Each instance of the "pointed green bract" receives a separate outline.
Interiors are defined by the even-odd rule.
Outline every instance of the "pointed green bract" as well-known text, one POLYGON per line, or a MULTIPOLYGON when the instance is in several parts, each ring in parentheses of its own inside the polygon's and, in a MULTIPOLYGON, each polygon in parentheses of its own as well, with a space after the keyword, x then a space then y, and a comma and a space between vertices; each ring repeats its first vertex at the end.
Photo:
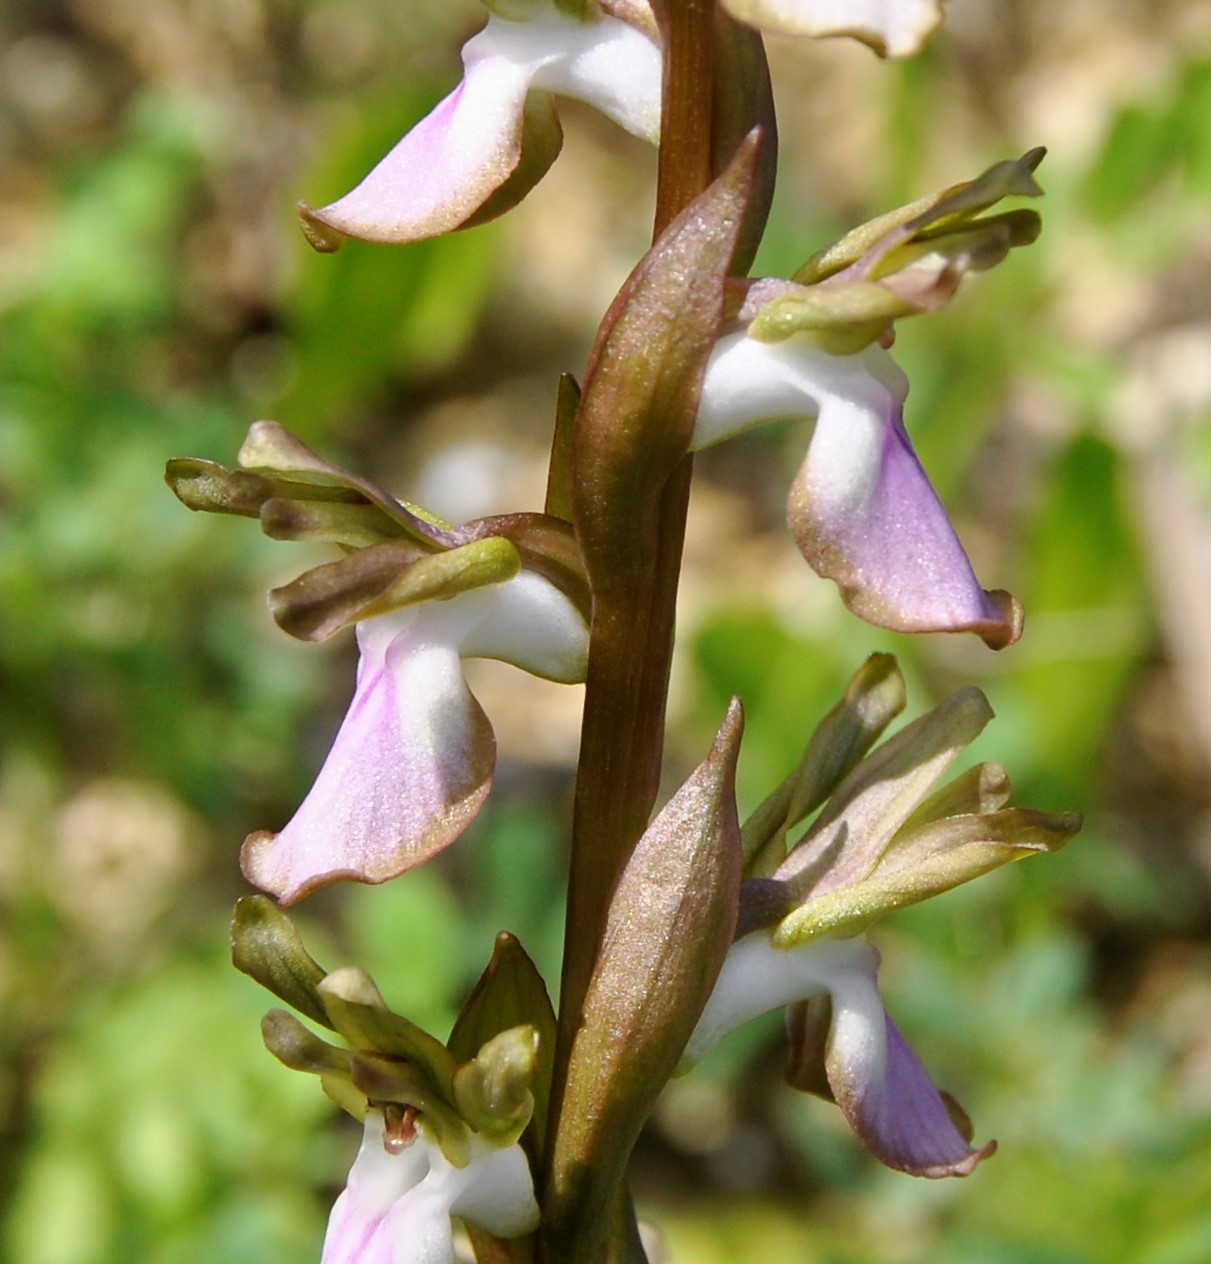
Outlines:
POLYGON ((602 323, 588 366, 572 450, 571 495, 574 519, 593 585, 628 582, 636 554, 651 554, 659 526, 654 516, 660 490, 689 449, 703 373, 724 311, 724 291, 753 184, 760 138, 750 134, 723 176, 674 221, 631 274, 602 323))
POLYGON ((594 1258, 594 1243, 600 1243, 632 1147, 660 1091, 676 1067, 722 966, 736 923, 741 860, 740 835, 734 800, 734 777, 744 719, 740 704, 735 699, 706 759, 658 815, 635 848, 619 882, 610 911, 604 943, 585 1000, 582 1025, 573 1046, 552 1164, 558 1217, 572 1220, 572 1258, 594 1258))
POLYGON ((556 1019, 543 978, 515 936, 502 931, 497 937, 492 958, 464 1005, 448 1041, 450 1052, 461 1062, 470 1060, 499 1034, 524 1025, 535 1033, 535 1047, 531 1083, 534 1127, 531 1134, 534 1152, 541 1158, 545 1141, 556 1035, 556 1019))

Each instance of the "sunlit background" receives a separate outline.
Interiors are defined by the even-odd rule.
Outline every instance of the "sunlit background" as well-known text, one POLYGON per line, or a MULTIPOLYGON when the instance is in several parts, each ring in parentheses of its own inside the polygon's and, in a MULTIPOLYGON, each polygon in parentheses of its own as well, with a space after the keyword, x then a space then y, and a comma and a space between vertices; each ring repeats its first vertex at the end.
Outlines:
MULTIPOLYGON (((228 965, 226 936, 244 834, 285 823, 321 760, 352 690, 352 637, 305 648, 276 631, 262 594, 322 557, 305 546, 269 543, 246 521, 191 516, 164 487, 164 460, 181 454, 232 462, 249 421, 273 416, 337 460, 454 519, 540 506, 558 373, 581 371, 595 323, 648 239, 654 156, 586 110, 565 110, 566 150, 547 181, 506 221, 430 244, 311 255, 294 225, 293 202, 339 195, 458 78, 457 48, 483 13, 469 0, 7 0, 0 19, 0 1248, 11 1264, 290 1264, 317 1259, 325 1216, 357 1141, 310 1079, 285 1071, 261 1047, 257 1024, 270 999, 228 965)), ((1211 1251, 1211 13, 1205 0, 951 0, 945 33, 915 62, 888 66, 855 44, 771 44, 784 147, 779 196, 757 270, 783 275, 853 223, 1044 143, 1045 234, 937 316, 903 324, 896 352, 912 378, 908 425, 986 583, 1017 592, 1029 613, 1025 640, 999 656, 970 639, 911 641, 861 626, 798 557, 780 515, 804 436, 775 428, 701 458, 690 532, 669 763, 670 780, 697 761, 733 690, 749 707, 740 788, 749 807, 791 768, 812 725, 872 648, 899 654, 917 711, 969 680, 983 684, 999 716, 973 751, 1010 768, 1021 803, 1085 811, 1087 830, 1066 852, 994 875, 879 927, 889 1005, 927 1063, 1002 1150, 967 1181, 923 1182, 877 1168, 830 1107, 782 1087, 780 1020, 754 1024, 667 1093, 633 1166, 638 1202, 680 1264, 1207 1264, 1211 1251)), ((474 679, 502 746, 496 791, 476 828, 437 862, 385 888, 326 891, 297 917, 324 965, 365 964, 395 1007, 442 1036, 502 926, 517 931, 554 984, 579 693, 486 665, 474 679)))

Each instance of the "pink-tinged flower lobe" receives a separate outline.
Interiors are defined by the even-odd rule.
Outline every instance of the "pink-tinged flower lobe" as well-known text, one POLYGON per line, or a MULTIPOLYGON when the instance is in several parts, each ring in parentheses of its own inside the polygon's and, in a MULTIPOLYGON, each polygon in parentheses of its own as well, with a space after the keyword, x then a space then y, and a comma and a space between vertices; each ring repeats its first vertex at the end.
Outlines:
POLYGON ((363 1141, 345 1188, 332 1209, 321 1264, 456 1264, 451 1216, 458 1216, 501 1238, 516 1237, 534 1228, 539 1218, 526 1157, 517 1143, 499 1149, 480 1141, 473 1141, 470 1161, 461 1168, 453 1165, 419 1127, 409 1145, 399 1145, 387 1134, 381 1109, 367 1111, 363 1141))
POLYGON ((345 235, 385 243, 401 243, 434 236, 489 219, 516 205, 551 166, 561 147, 562 133, 549 93, 586 100, 631 133, 654 142, 659 134, 661 55, 656 43, 638 27, 606 13, 582 22, 549 5, 537 4, 523 21, 492 14, 485 28, 463 47, 464 77, 460 85, 406 135, 354 190, 321 210, 300 206, 304 232, 318 250, 335 250, 345 235))
POLYGON ((588 639, 582 615, 551 583, 524 569, 511 579, 365 620, 356 625, 361 656, 354 698, 323 768, 293 819, 277 834, 261 830, 246 839, 240 862, 248 880, 290 904, 315 889, 341 879, 380 883, 424 862, 459 836, 476 814, 489 789, 495 760, 495 741, 487 718, 463 681, 462 657, 494 657, 556 681, 582 680, 588 639))
POLYGON ((724 7, 740 21, 776 33, 816 37, 851 36, 867 44, 882 56, 907 57, 917 52, 942 22, 942 0, 723 0, 724 7))
POLYGON ((817 419, 808 449, 788 498, 788 520, 801 552, 817 572, 837 582, 847 605, 865 620, 900 632, 974 631, 995 649, 1010 644, 1020 634, 1021 612, 1008 593, 982 590, 951 524, 914 451, 902 420, 908 380, 883 349, 872 346, 855 355, 831 355, 802 334, 769 343, 738 330, 719 339, 707 368, 693 446, 702 448, 762 421, 781 417, 817 419))
POLYGON ((791 1083, 834 1098, 861 1141, 883 1164, 919 1176, 965 1175, 994 1150, 993 1143, 974 1151, 954 1121, 950 1108, 886 1013, 877 987, 878 954, 862 937, 844 940, 821 938, 787 948, 775 947, 768 929, 755 931, 734 944, 685 1054, 695 1061, 727 1033, 763 1012, 793 1004, 791 1083))

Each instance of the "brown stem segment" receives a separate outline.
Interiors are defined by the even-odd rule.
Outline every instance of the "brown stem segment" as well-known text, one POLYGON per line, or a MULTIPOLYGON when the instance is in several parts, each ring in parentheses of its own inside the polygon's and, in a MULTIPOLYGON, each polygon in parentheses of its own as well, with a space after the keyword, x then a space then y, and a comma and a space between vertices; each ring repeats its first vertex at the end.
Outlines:
MULTIPOLYGON (((648 822, 658 788, 662 756, 666 701, 674 635, 674 617, 692 465, 687 457, 668 480, 657 507, 651 550, 641 550, 626 587, 595 595, 573 829, 573 847, 560 1012, 560 1055, 556 1073, 556 1095, 597 953, 611 895, 622 867, 648 822)), ((656 224, 658 232, 709 184, 711 171, 710 95, 713 0, 669 0, 658 7, 665 45, 665 81, 656 224)), ((634 541, 619 542, 624 553, 634 550, 634 541)))
MULTIPOLYGON (((658 791, 675 623, 675 607, 690 487, 691 463, 687 456, 668 477, 642 523, 619 524, 619 551, 633 559, 622 581, 596 586, 574 817, 568 911, 550 1135, 556 1136, 571 1047, 580 1024, 585 996, 602 941, 610 899, 625 864, 648 823, 658 791)), ((654 4, 664 43, 664 90, 656 220, 656 236, 710 183, 712 155, 712 80, 714 0, 659 0, 654 4)), ((547 1237, 543 1258, 563 1264, 566 1244, 547 1237)), ((617 1231, 604 1259, 629 1254, 617 1231)), ((547 1175, 548 1198, 558 1202, 562 1193, 547 1175)), ((670 424, 666 418, 651 417, 652 426, 670 424)))

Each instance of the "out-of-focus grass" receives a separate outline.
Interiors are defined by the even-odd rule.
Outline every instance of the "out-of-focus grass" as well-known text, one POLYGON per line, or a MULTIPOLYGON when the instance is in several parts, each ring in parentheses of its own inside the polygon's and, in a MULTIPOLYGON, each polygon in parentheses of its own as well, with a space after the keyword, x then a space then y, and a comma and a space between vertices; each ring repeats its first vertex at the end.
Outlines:
MULTIPOLYGON (((544 185, 503 225, 396 252, 350 244, 333 259, 307 254, 291 226, 293 198, 334 195, 452 81, 455 49, 477 7, 119 1, 57 15, 19 2, 2 18, 0 248, 0 1208, 13 1264, 308 1259, 351 1149, 316 1088, 263 1053, 255 1024, 269 1000, 228 967, 222 942, 242 834, 284 820, 308 785, 351 688, 350 647, 296 647, 273 628, 259 596, 315 555, 259 539, 252 524, 188 515, 161 485, 162 462, 176 454, 232 461, 247 422, 271 414, 406 495, 446 436, 483 433, 470 497, 508 497, 539 468, 557 371, 581 369, 588 311, 625 273, 637 234, 601 211, 648 195, 643 154, 572 110, 567 153, 544 185), (560 268, 534 262, 558 244, 560 268)), ((1196 558, 1207 556, 1211 461, 1209 46, 1197 3, 980 5, 972 0, 922 60, 892 67, 843 44, 774 48, 786 167, 762 261, 782 273, 855 220, 1044 142, 1045 236, 934 318, 905 323, 896 351, 913 379, 908 425, 986 581, 1018 592, 1029 612, 1024 642, 998 657, 962 640, 912 642, 858 625, 796 556, 777 519, 800 437, 763 434, 698 463, 706 488, 691 536, 671 764, 694 761, 733 691, 749 710, 740 789, 749 806, 780 778, 861 657, 876 648, 900 655, 918 711, 968 679, 984 685, 999 715, 973 754, 1007 764, 1023 802, 1087 812, 1087 832, 1061 856, 1019 867, 895 918, 878 932, 890 1006, 931 1067, 1003 1149, 970 1180, 933 1185, 875 1169, 829 1108, 780 1087, 778 1022, 756 1023, 670 1092, 635 1165, 640 1202, 682 1264, 778 1260, 1200 1263, 1211 1255, 1211 951, 1207 874, 1211 597, 1196 558)), ((299 914, 317 958, 369 967, 395 1005, 442 1035, 502 926, 518 932, 552 980, 558 953, 568 763, 528 768, 523 741, 506 748, 490 811, 443 861, 384 889, 324 893, 299 914)))

